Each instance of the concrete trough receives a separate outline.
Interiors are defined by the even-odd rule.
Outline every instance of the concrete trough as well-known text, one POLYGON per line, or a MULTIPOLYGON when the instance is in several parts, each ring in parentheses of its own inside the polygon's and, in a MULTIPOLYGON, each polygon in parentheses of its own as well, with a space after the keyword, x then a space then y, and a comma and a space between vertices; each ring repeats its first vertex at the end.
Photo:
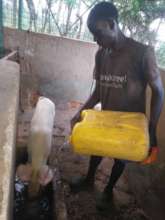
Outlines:
MULTIPOLYGON (((50 207, 49 207, 51 214, 46 218, 41 219, 44 220, 67 220, 67 210, 65 201, 64 188, 59 167, 58 155, 57 151, 61 151, 58 148, 56 152, 52 151, 48 164, 52 168, 54 177, 53 176, 53 180, 46 188, 47 193, 48 191, 48 197, 51 201, 50 207)), ((16 155, 16 167, 20 164, 25 164, 27 161, 27 148, 25 142, 23 146, 22 143, 17 142, 16 155)), ((38 200, 37 202, 37 197, 36 199, 32 201, 32 203, 28 201, 27 202, 26 208, 31 209, 30 211, 26 209, 24 214, 23 213, 23 217, 26 212, 26 215, 31 217, 26 218, 25 216, 25 220, 30 220, 34 219, 32 217, 33 215, 39 219, 39 213, 37 217, 37 207, 35 207, 35 205, 37 206, 38 200)), ((12 220, 24 220, 21 215, 21 219, 20 217, 14 217, 14 219, 12 220)))
POLYGON ((16 128, 17 126, 18 105, 19 101, 19 91, 20 73, 19 64, 4 58, 0 60, 0 122, 1 120, 0 127, 0 172, 1 176, 0 181, 0 220, 5 220, 12 219, 12 212, 13 190, 15 154, 16 128))
MULTIPOLYGON (((19 104, 20 86, 20 65, 13 60, 17 60, 18 56, 17 57, 17 52, 14 51, 1 59, 0 62, 0 122, 1 120, 0 127, 0 172, 1 176, 0 181, 0 220, 13 220, 14 218, 13 212, 14 196, 14 184, 16 167, 21 160, 22 155, 25 155, 26 151, 26 148, 21 148, 17 146, 18 141, 17 136, 19 108, 20 102, 19 104)), ((53 190, 53 202, 56 199, 55 195, 56 195, 54 189, 60 189, 60 183, 59 179, 54 178, 54 179, 51 185, 51 190, 53 190)), ((56 211, 55 201, 52 205, 52 220, 57 219, 55 215, 56 211)), ((58 167, 54 170, 58 173, 58 167)))

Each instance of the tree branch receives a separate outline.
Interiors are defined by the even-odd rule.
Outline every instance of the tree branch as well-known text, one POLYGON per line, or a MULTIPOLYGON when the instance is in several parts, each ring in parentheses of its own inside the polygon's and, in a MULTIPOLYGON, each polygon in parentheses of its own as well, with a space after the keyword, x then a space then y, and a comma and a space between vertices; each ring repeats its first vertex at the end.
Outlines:
POLYGON ((83 17, 87 12, 87 11, 95 5, 98 1, 99 0, 95 0, 86 10, 82 13, 70 27, 69 30, 83 17))
POLYGON ((59 24, 58 26, 58 22, 57 22, 55 17, 52 11, 52 9, 51 9, 49 4, 47 0, 46 0, 47 6, 55 23, 55 25, 56 25, 60 35, 61 37, 63 34, 61 30, 59 24))

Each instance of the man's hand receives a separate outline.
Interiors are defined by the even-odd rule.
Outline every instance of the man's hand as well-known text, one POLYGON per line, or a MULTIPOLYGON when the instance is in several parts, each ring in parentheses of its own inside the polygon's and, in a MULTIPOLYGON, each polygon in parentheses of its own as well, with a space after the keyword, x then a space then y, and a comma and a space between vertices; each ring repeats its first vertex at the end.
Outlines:
POLYGON ((141 162, 142 165, 145 165, 150 164, 156 162, 158 155, 158 147, 151 147, 149 151, 149 155, 146 159, 141 162))
POLYGON ((98 96, 99 86, 97 82, 96 81, 96 85, 94 89, 92 94, 91 95, 81 108, 79 110, 75 116, 71 119, 71 130, 72 130, 75 124, 81 120, 81 112, 86 109, 92 109, 99 101, 100 103, 99 94, 98 96))
POLYGON ((142 160, 142 164, 149 164, 153 163, 157 160, 158 152, 157 142, 156 133, 156 128, 154 127, 150 124, 149 128, 150 142, 150 147, 148 156, 143 162, 142 160))
POLYGON ((81 120, 81 112, 78 112, 71 120, 71 130, 72 130, 75 124, 81 120))

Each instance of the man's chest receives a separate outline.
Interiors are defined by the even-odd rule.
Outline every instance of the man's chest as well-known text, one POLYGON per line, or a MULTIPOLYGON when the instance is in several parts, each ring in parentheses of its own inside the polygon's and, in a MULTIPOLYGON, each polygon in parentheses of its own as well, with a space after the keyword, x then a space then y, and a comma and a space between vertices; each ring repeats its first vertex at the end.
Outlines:
POLYGON ((110 56, 105 56, 103 60, 102 58, 100 69, 100 74, 99 81, 101 86, 110 88, 119 89, 129 90, 133 89, 134 86, 138 87, 142 87, 144 84, 142 65, 139 60, 134 58, 129 55, 125 54, 122 54, 118 56, 114 56, 108 55, 110 56))

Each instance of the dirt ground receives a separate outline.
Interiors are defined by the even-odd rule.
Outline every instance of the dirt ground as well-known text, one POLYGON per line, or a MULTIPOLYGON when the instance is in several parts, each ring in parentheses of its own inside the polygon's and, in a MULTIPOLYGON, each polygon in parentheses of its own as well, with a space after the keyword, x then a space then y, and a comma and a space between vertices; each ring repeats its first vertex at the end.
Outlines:
POLYGON ((105 157, 98 169, 96 177, 95 186, 95 190, 92 192, 85 192, 85 191, 75 194, 71 193, 70 189, 69 184, 73 176, 83 176, 86 174, 88 167, 89 157, 85 156, 81 156, 73 153, 72 149, 69 145, 65 144, 65 139, 60 138, 56 138, 55 141, 56 144, 53 147, 53 152, 57 151, 59 147, 63 146, 58 156, 60 169, 64 186, 65 198, 68 216, 68 220, 130 220, 149 220, 149 218, 144 212, 137 204, 131 192, 129 192, 127 181, 127 177, 124 173, 119 181, 114 190, 114 203, 112 208, 110 205, 110 212, 105 214, 97 211, 96 206, 96 198, 103 190, 109 178, 109 177, 113 163, 113 160, 105 157))

